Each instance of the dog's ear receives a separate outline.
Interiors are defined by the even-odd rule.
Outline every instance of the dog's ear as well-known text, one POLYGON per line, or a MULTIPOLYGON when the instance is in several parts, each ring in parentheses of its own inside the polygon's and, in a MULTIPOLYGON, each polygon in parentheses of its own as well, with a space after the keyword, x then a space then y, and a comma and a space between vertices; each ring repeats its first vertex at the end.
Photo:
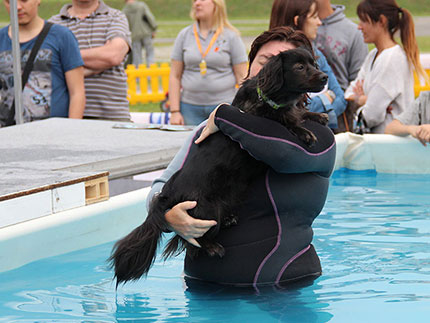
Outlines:
POLYGON ((257 75, 257 83, 260 88, 262 92, 269 96, 273 93, 277 92, 282 88, 284 81, 283 68, 282 59, 282 55, 278 53, 278 55, 271 57, 268 61, 263 67, 257 75))

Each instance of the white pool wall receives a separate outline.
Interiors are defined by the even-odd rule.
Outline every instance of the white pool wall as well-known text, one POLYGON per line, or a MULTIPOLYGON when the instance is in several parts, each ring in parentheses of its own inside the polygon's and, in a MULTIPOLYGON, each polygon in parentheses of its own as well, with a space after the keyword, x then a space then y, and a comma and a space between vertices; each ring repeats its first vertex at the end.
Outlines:
MULTIPOLYGON (((145 188, 113 197, 107 201, 70 210, 12 225, 0 229, 0 272, 14 269, 36 260, 102 244, 116 240, 124 236, 143 222, 146 216, 146 198, 149 188, 145 188)), ((336 135, 337 149, 335 170, 343 167, 355 170, 365 170, 369 169, 384 173, 419 174, 430 174, 430 147, 425 147, 412 137, 400 137, 388 135, 366 135, 362 136, 349 133, 336 135)))
POLYGON ((146 197, 150 188, 146 188, 112 197, 107 201, 58 213, 9 226, 0 229, 0 272, 13 269, 39 259, 58 255, 94 246, 116 240, 126 235, 134 228, 143 222, 147 214, 146 205, 146 197))
POLYGON ((389 135, 376 135, 374 134, 360 135, 349 133, 336 134, 337 151, 336 156, 336 164, 335 169, 344 168, 355 170, 374 170, 380 173, 407 174, 430 174, 430 145, 424 146, 417 140, 410 136, 404 137, 389 135))

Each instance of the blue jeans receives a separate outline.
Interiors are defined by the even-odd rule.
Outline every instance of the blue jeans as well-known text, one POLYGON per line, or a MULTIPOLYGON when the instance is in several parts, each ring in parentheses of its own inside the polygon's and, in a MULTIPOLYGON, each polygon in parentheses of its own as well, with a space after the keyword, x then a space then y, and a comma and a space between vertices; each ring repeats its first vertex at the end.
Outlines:
POLYGON ((180 104, 180 108, 182 116, 183 116, 185 125, 198 125, 209 117, 210 114, 218 105, 201 106, 189 104, 182 102, 180 104))

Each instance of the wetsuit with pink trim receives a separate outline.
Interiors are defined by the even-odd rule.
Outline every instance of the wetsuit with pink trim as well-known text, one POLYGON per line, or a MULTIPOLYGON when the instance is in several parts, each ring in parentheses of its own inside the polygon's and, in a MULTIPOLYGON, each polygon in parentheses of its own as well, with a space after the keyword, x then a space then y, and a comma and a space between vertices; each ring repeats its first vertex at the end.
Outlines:
MULTIPOLYGON (((270 166, 264 175, 257 176, 249 188, 246 200, 237 208, 238 224, 221 230, 216 240, 225 247, 225 254, 223 258, 209 256, 202 252, 195 258, 185 257, 184 271, 186 276, 202 280, 226 284, 241 285, 258 285, 283 283, 308 277, 317 277, 322 273, 319 259, 312 244, 313 232, 311 225, 322 209, 325 203, 329 184, 329 177, 333 170, 335 159, 335 139, 330 129, 312 121, 305 121, 304 126, 315 134, 318 140, 312 147, 308 147, 279 123, 244 113, 232 106, 223 105, 218 108, 215 118, 215 123, 224 134, 236 141, 255 158, 264 162, 270 166)), ((181 167, 194 140, 201 132, 202 126, 197 129, 172 162, 161 178, 154 182, 150 195, 158 192, 171 175, 181 167)))

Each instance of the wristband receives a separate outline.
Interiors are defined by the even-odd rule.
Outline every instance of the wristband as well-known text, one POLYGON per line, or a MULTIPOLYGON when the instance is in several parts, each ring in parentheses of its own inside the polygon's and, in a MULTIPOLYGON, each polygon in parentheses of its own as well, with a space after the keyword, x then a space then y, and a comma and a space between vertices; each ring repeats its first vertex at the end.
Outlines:
POLYGON ((169 111, 172 113, 180 113, 180 110, 176 110, 174 111, 169 111))

